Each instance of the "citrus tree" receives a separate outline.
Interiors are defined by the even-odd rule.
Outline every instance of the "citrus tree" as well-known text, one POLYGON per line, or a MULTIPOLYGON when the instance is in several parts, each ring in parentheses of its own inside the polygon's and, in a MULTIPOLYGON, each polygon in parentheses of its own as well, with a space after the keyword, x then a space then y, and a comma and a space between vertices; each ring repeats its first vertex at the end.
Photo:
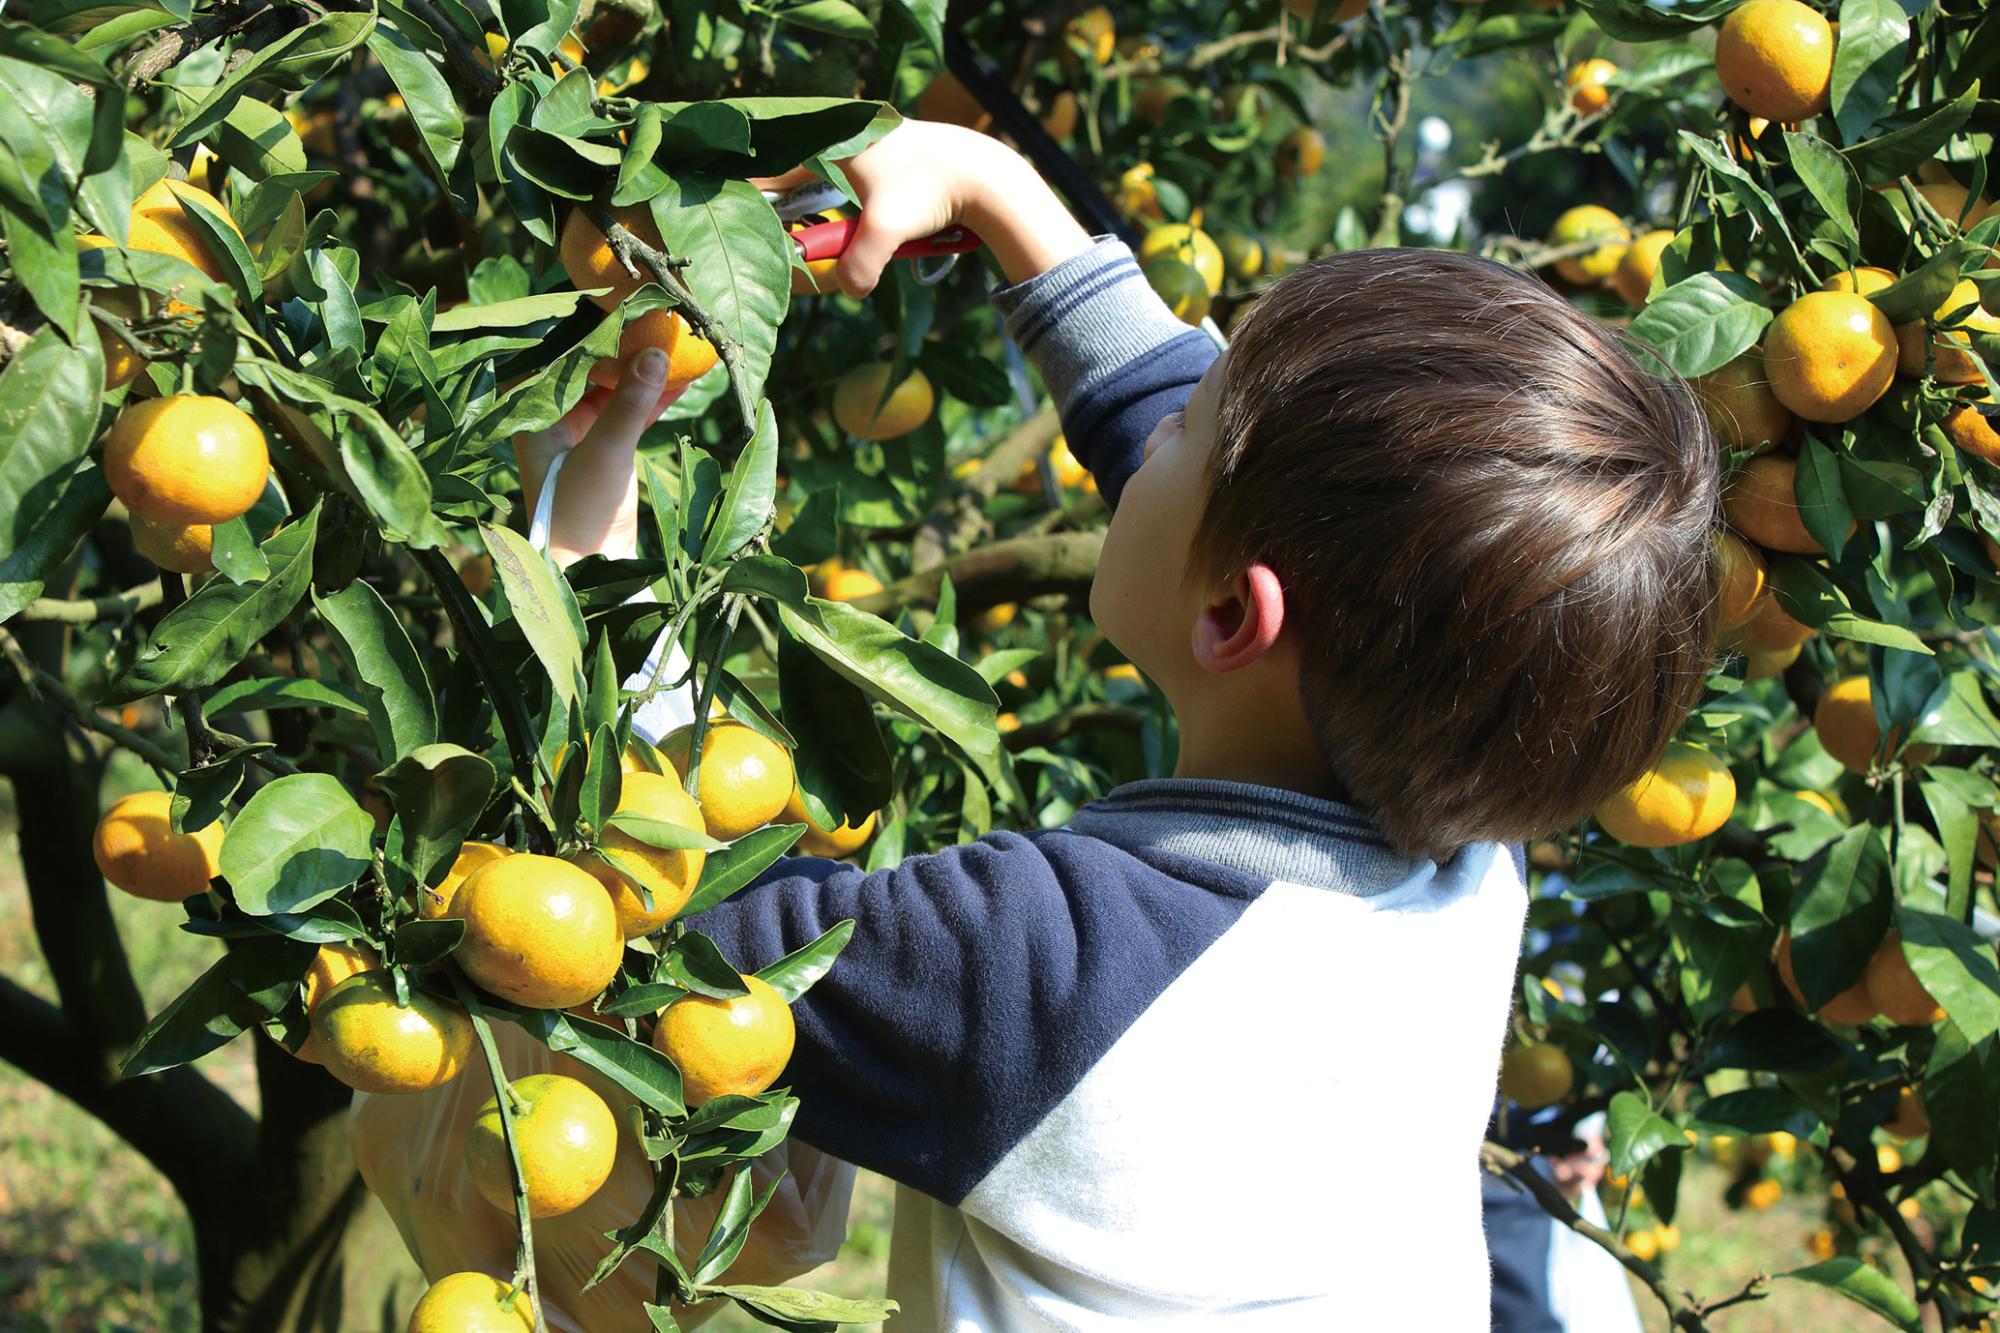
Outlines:
POLYGON ((1051 826, 1115 783, 1172 767, 1172 716, 1081 614, 1104 512, 988 306, 983 265, 895 264, 868 302, 841 297, 785 229, 849 212, 837 199, 788 220, 752 181, 804 165, 826 180, 907 110, 1013 137, 1095 224, 1127 232, 1153 285, 1182 319, 1224 331, 1265 285, 1317 251, 1387 244, 1463 245, 1542 272, 1702 392, 1730 478, 1718 616, 1728 650, 1681 742, 1592 822, 1531 849, 1538 887, 1489 1166, 1616 1255, 1687 1329, 1768 1290, 1692 1291, 1667 1254, 1687 1155, 1727 1160, 1741 1206, 1817 1189, 1829 1210, 1809 1256, 1770 1255, 1769 1271, 1836 1289, 1902 1327, 1978 1325, 1996 1258, 2000 995, 1990 931, 1996 490, 1992 396, 2000 224, 1986 198, 2000 20, 1975 3, 1627 0, 996 7, 947 26, 941 3, 553 3, 35 0, 0 21, 0 423, 0 642, 10 663, 0 761, 15 787, 30 896, 61 1004, 1 985, 0 1053, 96 1114, 161 1167, 193 1215, 206 1323, 219 1328, 324 1327, 358 1193, 343 1123, 350 1086, 383 1095, 490 1078, 465 1168, 521 1231, 512 1283, 464 1273, 435 1284, 417 1313, 446 1328, 477 1307, 536 1324, 532 1218, 576 1207, 619 1134, 636 1135, 654 1169, 654 1200, 605 1242, 604 1266, 651 1265, 656 1328, 733 1302, 785 1328, 879 1320, 880 1306, 728 1281, 759 1198, 742 1167, 788 1132, 789 1003, 836 962, 847 926, 787 959, 729 959, 684 922, 795 847, 881 865, 1006 824, 1051 826), (645 346, 667 352, 671 406, 643 444, 640 553, 559 566, 527 539, 518 435, 555 426, 645 346), (163 1012, 143 1011, 99 877, 225 944, 216 966, 163 1012), (1586 1223, 1530 1162, 1602 1109, 1620 1193, 1609 1229, 1586 1223), (230 1040, 256 1042, 262 1111, 256 1123, 189 1065, 230 1040), (500 1022, 562 1054, 568 1074, 508 1079, 491 1033, 500 1022), (138 756, 158 781, 98 813, 110 750, 138 756), (674 1197, 721 1193, 712 1235, 673 1235, 674 1197), (696 721, 652 747, 633 716, 676 696, 696 721), (582 1168, 551 1168, 539 1146, 572 1131, 598 1147, 582 1168))

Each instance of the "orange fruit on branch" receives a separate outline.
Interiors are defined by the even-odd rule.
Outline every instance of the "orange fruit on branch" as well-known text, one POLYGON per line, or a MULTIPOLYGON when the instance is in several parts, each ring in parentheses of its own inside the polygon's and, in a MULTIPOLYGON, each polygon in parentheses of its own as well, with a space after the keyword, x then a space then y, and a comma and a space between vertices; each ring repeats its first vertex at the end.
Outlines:
POLYGON ((124 409, 104 438, 104 469, 109 487, 134 515, 162 524, 219 524, 246 513, 262 495, 270 467, 266 437, 253 419, 229 401, 210 396, 176 395, 139 402, 124 409))
MULTIPOLYGON (((602 834, 601 845, 626 859, 637 861, 649 872, 652 906, 649 910, 637 886, 601 858, 583 854, 576 863, 597 878, 611 895, 622 939, 632 939, 655 932, 679 914, 698 884, 708 854, 702 849, 658 849, 612 826, 602 834)), ((627 770, 622 779, 617 812, 636 814, 699 832, 705 829, 702 811, 676 775, 627 770)))
POLYGON ((690 993, 661 1010, 653 1039, 654 1046, 672 1058, 682 1074, 685 1101, 691 1108, 720 1095, 756 1095, 776 1084, 791 1056, 795 1041, 795 1022, 786 1001, 776 989, 755 976, 742 976, 749 994, 724 1000, 690 993))
POLYGON ((668 370, 662 393, 678 392, 716 366, 718 355, 713 345, 696 333, 678 311, 662 308, 629 319, 622 331, 616 356, 597 360, 588 373, 590 383, 606 388, 616 388, 629 361, 647 348, 658 348, 668 356, 668 370))
POLYGON ((466 933, 454 956, 469 977, 496 996, 530 1008, 563 1009, 600 995, 617 971, 625 943, 610 896, 596 877, 557 857, 528 853, 514 853, 477 869, 457 891, 445 915, 466 920, 466 933))
POLYGON ((903 379, 890 389, 891 362, 870 362, 849 369, 836 383, 832 403, 833 418, 844 433, 867 441, 881 441, 899 437, 918 428, 929 419, 935 406, 935 392, 924 371, 909 367, 903 379))
POLYGON ((507 848, 493 843, 469 841, 463 844, 452 865, 437 886, 420 890, 418 896, 418 910, 420 919, 433 920, 449 915, 449 908, 458 891, 470 876, 485 865, 502 859, 511 854, 507 848))
POLYGON ((1760 455, 1749 460, 1732 478, 1724 497, 1725 512, 1732 528, 1765 549, 1798 554, 1824 554, 1824 546, 1805 528, 1796 494, 1797 461, 1788 455, 1760 455))
MULTIPOLYGON (((321 945, 303 977, 304 993, 303 1003, 309 1025, 333 989, 350 977, 378 969, 382 966, 380 956, 372 946, 363 941, 335 941, 321 945)), ((310 1063, 324 1064, 324 1046, 316 1031, 309 1031, 305 1040, 291 1054, 310 1063)))
POLYGON ((1760 599, 1766 596, 1768 572, 1762 556, 1735 534, 1726 530, 1719 530, 1712 535, 1718 562, 1717 629, 1722 633, 1738 630, 1749 621, 1759 608, 1760 599))
MULTIPOLYGON (((1876 1016, 1877 1010, 1869 994, 1864 980, 1858 980, 1816 1010, 1817 1016, 1827 1021, 1852 1025, 1866 1023, 1876 1016)), ((1804 1007, 1806 1002, 1795 975, 1792 959, 1792 940, 1790 928, 1786 928, 1780 935, 1774 957, 1774 962, 1782 983, 1795 1002, 1804 1007)))
POLYGON ((1772 392, 1762 352, 1753 348, 1707 375, 1690 382, 1716 434, 1718 445, 1726 450, 1760 452, 1781 441, 1791 429, 1794 418, 1772 392))
POLYGON ((432 1283, 411 1313, 407 1333, 534 1333, 535 1323, 532 1304, 525 1291, 482 1272, 464 1271, 450 1274, 432 1283))
POLYGON ((221 873, 218 857, 225 836, 219 821, 187 833, 173 833, 170 821, 171 793, 149 790, 120 798, 100 819, 93 837, 93 858, 105 879, 125 892, 148 900, 177 902, 209 889, 209 881, 221 873))
POLYGON ((1225 263, 1221 248, 1206 232, 1190 224, 1176 223, 1157 226, 1148 231, 1142 242, 1137 256, 1143 268, 1160 259, 1173 259, 1192 267, 1202 280, 1210 297, 1220 292, 1225 274, 1225 263))
MULTIPOLYGON (((610 241, 581 206, 570 211, 559 238, 559 258, 565 272, 576 289, 610 288, 605 292, 592 295, 589 299, 606 311, 614 309, 648 282, 654 281, 654 275, 641 264, 637 276, 628 270, 612 250, 610 241)), ((612 210, 612 219, 657 251, 664 243, 649 211, 644 205, 612 210)))
POLYGON ((1611 285, 1624 301, 1635 306, 1642 306, 1647 302, 1662 253, 1673 240, 1675 232, 1660 229, 1645 233, 1632 243, 1611 276, 1611 285))
MULTIPOLYGON (((604 1098, 580 1081, 560 1074, 541 1073, 512 1080, 512 1090, 527 1105, 512 1116, 530 1216, 537 1219, 569 1213, 590 1199, 609 1178, 616 1156, 618 1124, 604 1098)), ((515 1206, 515 1188, 496 1095, 483 1104, 465 1135, 466 1170, 479 1193, 495 1207, 511 1215, 515 1206)))
POLYGON ((158 523, 135 515, 130 519, 134 548, 142 556, 163 570, 188 575, 211 572, 214 568, 212 559, 213 527, 206 524, 158 523))
POLYGON ((800 822, 808 826, 796 846, 802 853, 837 859, 849 856, 860 850, 872 835, 877 822, 876 814, 871 812, 857 825, 842 821, 837 827, 829 829, 815 821, 805 807, 800 793, 795 789, 782 812, 782 819, 787 823, 800 822))
POLYGON ((1277 172, 1283 179, 1295 182, 1314 175, 1323 167, 1327 151, 1325 138, 1316 128, 1303 126, 1294 130, 1279 144, 1275 161, 1277 172))
MULTIPOLYGON (((1872 684, 1867 674, 1848 676, 1831 684, 1817 703, 1813 721, 1823 748, 1851 771, 1866 775, 1883 740, 1872 699, 1872 684)), ((1936 755, 1935 745, 1913 745, 1904 752, 1907 761, 1918 766, 1936 755)), ((1900 743, 1900 731, 1891 733, 1887 747, 1893 755, 1900 743)))
POLYGON ((1625 223, 1614 213, 1598 205, 1580 205, 1567 210, 1557 218, 1548 240, 1550 247, 1567 248, 1591 242, 1600 243, 1587 252, 1558 259, 1555 264, 1558 275, 1574 286, 1594 286, 1609 279, 1623 260, 1630 242, 1630 233, 1625 223))
POLYGON ((1946 1015, 1911 967, 1902 949, 1899 931, 1891 929, 1870 961, 1864 973, 1864 983, 1876 1008, 1893 1023, 1903 1026, 1928 1026, 1942 1020, 1946 1015))
POLYGON ((1798 121, 1825 112, 1829 103, 1836 37, 1825 16, 1797 0, 1747 0, 1729 13, 1718 32, 1714 56, 1715 69, 1727 96, 1751 116, 1777 121, 1798 121))
POLYGON ((1775 317, 1764 335, 1764 359, 1774 395, 1790 412, 1811 422, 1838 423, 1854 418, 1878 400, 1887 389, 1897 368, 1898 345, 1894 327, 1877 307, 1859 292, 1823 291, 1803 295, 1775 317))
POLYGON ((456 1004, 412 987, 408 1008, 397 1005, 395 984, 389 972, 376 970, 353 975, 335 985, 318 1007, 312 1023, 326 1067, 337 1079, 358 1090, 381 1094, 417 1093, 440 1087, 458 1076, 471 1056, 475 1037, 470 1019, 456 1004))
POLYGON ((1657 764, 1599 807, 1595 814, 1598 823, 1617 840, 1632 846, 1655 848, 1678 846, 1708 836, 1725 823, 1735 806, 1736 784, 1726 764, 1706 750, 1680 741, 1669 745, 1657 764))
POLYGON ((1500 1093, 1523 1109, 1532 1110, 1551 1105, 1566 1096, 1573 1085, 1574 1071, 1567 1054, 1558 1046, 1543 1041, 1516 1046, 1508 1051, 1501 1064, 1500 1093))
MULTIPOLYGON (((220 200, 208 192, 181 180, 163 179, 144 191, 133 204, 128 226, 128 248, 179 258, 199 269, 214 282, 225 281, 228 274, 182 206, 185 200, 218 216, 241 237, 241 231, 220 200)), ((176 301, 170 308, 183 313, 193 308, 176 301)))
MULTIPOLYGON (((730 841, 772 821, 783 811, 796 784, 792 757, 782 746, 739 722, 711 723, 704 737, 696 795, 710 837, 730 841)), ((686 773, 694 729, 691 724, 668 735, 658 747, 677 772, 686 773)))
POLYGON ((1927 338, 1927 322, 1918 320, 1895 328, 1899 351, 1898 370, 1914 378, 1925 374, 1927 359, 1932 377, 1945 384, 1975 384, 1983 378, 1980 362, 1971 351, 1971 334, 2000 335, 2000 317, 1988 312, 1980 303, 1980 289, 1970 280, 1960 280, 1932 316, 1940 322, 1970 307, 1952 327, 1940 329, 1934 337, 1927 338))
POLYGON ((1591 116, 1603 111, 1610 101, 1611 91, 1607 84, 1619 74, 1618 66, 1606 59, 1594 58, 1580 63, 1570 69, 1564 81, 1569 104, 1579 115, 1591 116))

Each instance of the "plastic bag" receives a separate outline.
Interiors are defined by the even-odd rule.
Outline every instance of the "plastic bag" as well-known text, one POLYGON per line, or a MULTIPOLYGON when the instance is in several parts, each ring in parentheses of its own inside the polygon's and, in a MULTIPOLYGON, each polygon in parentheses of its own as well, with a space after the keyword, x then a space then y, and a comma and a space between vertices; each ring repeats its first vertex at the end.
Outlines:
MULTIPOLYGON (((496 1208, 478 1192, 465 1168, 463 1139, 493 1089, 482 1060, 476 1059, 458 1079, 433 1092, 398 1096, 354 1094, 349 1126, 361 1175, 386 1208, 412 1257, 429 1282, 456 1271, 482 1271, 505 1280, 513 1273, 517 1234, 513 1211, 496 1208)), ((511 1079, 548 1071, 578 1078, 606 1097, 621 1122, 612 1176, 588 1202, 568 1214, 534 1221, 534 1246, 543 1310, 553 1333, 626 1333, 647 1326, 639 1306, 653 1298, 656 1266, 643 1252, 632 1256, 606 1281, 586 1292, 580 1289, 611 1246, 605 1235, 637 1218, 651 1195, 653 1176, 625 1112, 633 1099, 570 1056, 552 1051, 508 1022, 494 1022, 494 1038, 511 1079)), ((749 1165, 758 1192, 782 1171, 786 1175, 726 1277, 727 1281, 776 1285, 833 1258, 844 1238, 855 1168, 791 1139, 749 1165)), ((675 1244, 684 1261, 692 1262, 709 1233, 725 1191, 720 1188, 700 1198, 675 1201, 675 1244)), ((695 1328, 727 1302, 676 1311, 683 1328, 695 1328)))
MULTIPOLYGON (((493 1091, 482 1060, 476 1059, 457 1080, 429 1093, 398 1096, 355 1094, 350 1113, 351 1135, 362 1178, 382 1201, 418 1267, 431 1282, 451 1272, 477 1270, 506 1280, 513 1272, 518 1233, 512 1212, 494 1207, 474 1187, 464 1163, 464 1136, 493 1091)), ((611 1246, 605 1235, 637 1219, 651 1195, 653 1176, 628 1117, 633 1098, 570 1056, 552 1051, 508 1022, 492 1026, 503 1066, 511 1079, 548 1071, 578 1078, 603 1096, 621 1121, 613 1174, 588 1202, 568 1214, 534 1221, 536 1268, 545 1320, 553 1333, 625 1333, 646 1326, 639 1306, 653 1298, 657 1265, 642 1253, 629 1257, 614 1275, 587 1292, 581 1288, 611 1246)), ((725 1275, 730 1282, 777 1285, 834 1258, 844 1238, 856 1168, 790 1139, 749 1164, 759 1194, 782 1172, 785 1178, 751 1229, 743 1251, 725 1275)), ((675 1245, 684 1262, 692 1262, 709 1233, 726 1191, 720 1187, 703 1197, 675 1201, 675 1245)), ((655 695, 634 717, 635 730, 651 742, 694 719, 694 702, 685 688, 655 695)), ((662 641, 626 688, 644 689, 664 663, 667 680, 680 679, 688 665, 679 644, 662 641)), ((530 530, 531 543, 546 547, 555 485, 563 460, 559 453, 548 468, 530 530)), ((727 1304, 715 1302, 676 1313, 683 1328, 693 1329, 727 1304)))

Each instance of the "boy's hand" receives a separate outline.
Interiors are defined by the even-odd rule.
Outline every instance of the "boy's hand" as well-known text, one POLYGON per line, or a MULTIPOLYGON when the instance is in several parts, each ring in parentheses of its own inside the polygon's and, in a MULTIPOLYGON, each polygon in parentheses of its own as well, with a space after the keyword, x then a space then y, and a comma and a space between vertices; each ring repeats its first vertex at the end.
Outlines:
POLYGON ((532 515, 552 461, 564 456, 553 502, 549 552, 563 567, 591 553, 626 559, 637 554, 638 504, 635 458, 639 437, 685 390, 663 393, 668 358, 656 348, 634 355, 615 390, 592 389, 557 425, 542 431, 520 433, 514 440, 527 510, 532 515))
MULTIPOLYGON (((846 294, 859 298, 872 292, 898 246, 959 223, 972 227, 996 255, 1011 282, 1020 282, 1089 247, 1089 236, 1022 157, 993 138, 966 128, 910 119, 842 164, 862 212, 853 239, 834 274, 846 294)), ((781 190, 811 178, 803 169, 756 184, 781 190)))

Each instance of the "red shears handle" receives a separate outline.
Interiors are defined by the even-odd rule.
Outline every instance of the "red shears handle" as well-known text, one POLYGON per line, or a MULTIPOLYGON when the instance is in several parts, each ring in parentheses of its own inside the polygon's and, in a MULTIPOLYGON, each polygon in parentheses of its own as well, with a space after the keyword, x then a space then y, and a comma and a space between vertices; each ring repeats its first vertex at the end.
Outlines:
MULTIPOLYGON (((836 258, 846 252, 860 221, 842 218, 812 225, 790 232, 791 237, 798 246, 805 261, 836 258)), ((906 242, 894 252, 894 259, 914 259, 969 252, 979 248, 983 242, 974 232, 961 226, 952 226, 928 236, 906 242)))

